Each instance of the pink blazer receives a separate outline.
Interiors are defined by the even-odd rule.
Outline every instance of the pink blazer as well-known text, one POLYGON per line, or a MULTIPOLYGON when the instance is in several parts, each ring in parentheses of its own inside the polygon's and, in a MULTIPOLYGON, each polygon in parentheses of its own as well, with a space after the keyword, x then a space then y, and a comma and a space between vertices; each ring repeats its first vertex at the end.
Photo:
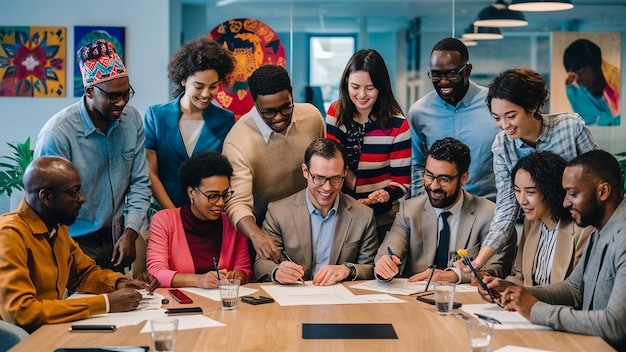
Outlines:
MULTIPOLYGON (((150 225, 150 235, 147 246, 146 261, 148 272, 157 278, 161 287, 170 287, 172 278, 176 272, 187 273, 195 273, 195 269, 183 227, 179 208, 167 209, 159 211, 152 217, 150 225)), ((243 270, 250 279, 254 278, 249 257, 247 239, 233 227, 227 217, 226 213, 222 212, 223 231, 221 249, 217 268, 229 270, 243 270)))

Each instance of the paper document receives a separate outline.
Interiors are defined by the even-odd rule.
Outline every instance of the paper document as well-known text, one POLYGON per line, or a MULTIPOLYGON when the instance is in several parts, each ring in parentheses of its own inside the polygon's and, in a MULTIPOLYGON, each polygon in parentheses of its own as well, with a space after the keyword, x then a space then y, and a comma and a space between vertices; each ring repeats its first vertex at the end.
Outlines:
POLYGON ((373 294, 369 295, 356 295, 355 297, 358 301, 354 303, 404 303, 407 301, 385 294, 373 294))
MULTIPOLYGON (((192 293, 211 299, 215 301, 221 301, 219 290, 217 288, 211 289, 200 288, 192 287, 186 288, 179 288, 181 290, 192 293)), ((238 293, 238 297, 240 297, 254 294, 258 290, 240 286, 238 293)))
MULTIPOLYGON (((160 319, 178 319, 178 330, 194 329, 198 328, 215 327, 225 326, 227 325, 217 321, 200 314, 190 315, 185 315, 169 316, 165 315, 160 319)), ((139 333, 151 333, 151 328, 150 321, 148 320, 139 333)))
MULTIPOLYGON (((74 322, 75 325, 115 325, 119 327, 124 326, 135 325, 147 319, 154 319, 165 316, 165 309, 161 308, 162 303, 161 301, 164 297, 156 292, 150 295, 144 290, 139 290, 142 294, 143 297, 137 309, 132 311, 124 312, 99 314, 94 315, 89 318, 74 322)), ((67 298, 70 299, 77 299, 92 296, 95 294, 73 294, 67 298)))
POLYGON ((465 304, 460 308, 476 318, 476 313, 484 315, 497 320, 502 324, 494 324, 494 329, 501 329, 505 330, 512 329, 522 329, 545 330, 553 330, 549 327, 533 324, 517 312, 511 312, 504 309, 493 303, 489 303, 485 304, 465 304))
POLYGON ((549 352, 548 350, 544 350, 532 348, 516 346, 510 345, 508 345, 494 351, 495 352, 549 352))
POLYGON ((260 287, 273 297, 276 302, 282 306, 303 305, 349 304, 360 303, 354 294, 341 284, 337 284, 329 286, 314 286, 311 281, 307 281, 303 284, 282 285, 278 284, 261 285, 260 287))
MULTIPOLYGON (((390 281, 386 282, 375 280, 370 280, 350 286, 354 288, 362 289, 400 295, 410 295, 424 291, 426 287, 426 281, 421 281, 413 283, 409 283, 407 278, 395 278, 390 281)), ((456 285, 456 292, 476 292, 476 288, 477 287, 465 284, 456 285)), ((428 291, 433 291, 433 281, 429 286, 428 291)))

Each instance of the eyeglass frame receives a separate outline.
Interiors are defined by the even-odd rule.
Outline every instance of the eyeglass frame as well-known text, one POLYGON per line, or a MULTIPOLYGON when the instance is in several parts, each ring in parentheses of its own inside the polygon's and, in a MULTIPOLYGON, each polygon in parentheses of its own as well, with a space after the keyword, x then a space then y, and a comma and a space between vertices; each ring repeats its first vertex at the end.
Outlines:
POLYGON ((220 197, 224 202, 225 203, 232 198, 233 194, 234 194, 234 190, 230 190, 230 189, 220 194, 214 194, 208 195, 202 191, 197 187, 193 187, 194 190, 200 193, 207 198, 208 203, 212 205, 217 203, 219 201, 220 197), (213 200, 212 202, 211 198, 215 198, 214 202, 213 200), (228 198, 226 198, 227 193, 228 194, 228 198))
POLYGON ((451 175, 440 175, 436 176, 428 170, 424 170, 423 172, 422 170, 422 176, 423 180, 432 183, 436 180, 440 186, 444 187, 448 185, 452 181, 461 175, 461 173, 457 173, 457 174, 453 176, 451 175))
POLYGON ((95 87, 108 97, 109 99, 110 104, 115 104, 122 100, 126 101, 127 102, 128 101, 134 96, 135 92, 132 86, 130 84, 128 91, 127 91, 123 93, 110 93, 106 91, 100 87, 96 85, 91 86, 95 87))
POLYGON ((336 187, 341 186, 346 177, 345 175, 339 176, 328 177, 316 175, 314 175, 309 171, 311 170, 307 170, 308 174, 309 174, 314 185, 321 186, 325 185, 328 181, 329 182, 331 186, 336 187), (324 181, 325 182, 321 183, 315 181, 316 179, 319 180, 323 179, 324 181))
POLYGON ((432 74, 433 72, 431 68, 430 67, 427 73, 432 82, 438 82, 445 77, 447 81, 455 81, 462 77, 461 76, 461 75, 469 63, 465 63, 461 68, 457 69, 449 70, 444 72, 438 71, 433 71, 438 73, 441 76, 437 78, 433 78, 432 74), (454 78, 448 76, 452 74, 456 76, 457 75, 459 76, 454 78))
POLYGON ((64 189, 59 189, 51 187, 43 187, 45 188, 41 188, 41 190, 45 189, 50 191, 54 193, 63 193, 67 194, 74 200, 79 200, 83 195, 82 189, 80 186, 77 190, 68 189, 62 190, 64 189))
POLYGON ((262 110, 255 102, 255 105, 258 111, 260 116, 265 119, 270 119, 274 118, 279 112, 282 116, 287 116, 293 114, 294 108, 295 106, 292 98, 290 105, 285 107, 281 109, 270 109, 262 110), (289 113, 284 111, 289 110, 289 113), (271 116, 267 115, 268 113, 272 115, 271 116))

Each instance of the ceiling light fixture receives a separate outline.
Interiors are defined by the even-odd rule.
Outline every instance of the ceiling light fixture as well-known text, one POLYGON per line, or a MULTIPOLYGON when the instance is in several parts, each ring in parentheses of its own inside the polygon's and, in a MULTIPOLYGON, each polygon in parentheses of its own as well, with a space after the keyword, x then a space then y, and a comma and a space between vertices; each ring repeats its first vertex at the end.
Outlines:
POLYGON ((516 27, 527 26, 528 24, 523 13, 518 11, 514 11, 510 10, 504 0, 498 0, 491 5, 486 7, 480 11, 476 19, 473 24, 476 26, 489 27, 516 27))
POLYGON ((498 27, 484 27, 474 26, 471 24, 462 36, 462 38, 476 40, 493 40, 502 39, 503 35, 498 27))
POLYGON ((467 47, 477 46, 478 44, 478 42, 474 40, 471 39, 461 38, 461 42, 467 47))
POLYGON ((573 8, 574 6, 570 0, 512 0, 511 4, 507 7, 511 10, 518 11, 536 12, 549 11, 555 11, 568 10, 573 8))

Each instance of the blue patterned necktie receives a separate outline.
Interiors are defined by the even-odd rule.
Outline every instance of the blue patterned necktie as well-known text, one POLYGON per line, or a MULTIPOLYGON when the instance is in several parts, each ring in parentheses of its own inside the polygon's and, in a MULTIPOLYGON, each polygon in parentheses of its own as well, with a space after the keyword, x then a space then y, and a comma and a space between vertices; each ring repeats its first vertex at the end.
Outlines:
POLYGON ((443 269, 447 268, 448 264, 449 245, 450 237, 450 230, 449 225, 447 219, 452 213, 448 211, 445 211, 440 214, 443 224, 442 228, 439 233, 439 244, 437 248, 436 259, 435 261, 438 268, 443 269))

